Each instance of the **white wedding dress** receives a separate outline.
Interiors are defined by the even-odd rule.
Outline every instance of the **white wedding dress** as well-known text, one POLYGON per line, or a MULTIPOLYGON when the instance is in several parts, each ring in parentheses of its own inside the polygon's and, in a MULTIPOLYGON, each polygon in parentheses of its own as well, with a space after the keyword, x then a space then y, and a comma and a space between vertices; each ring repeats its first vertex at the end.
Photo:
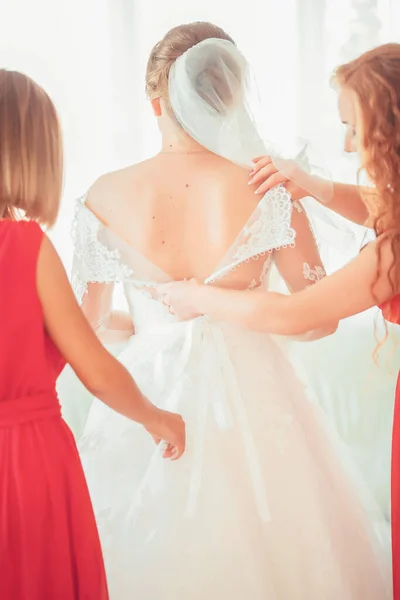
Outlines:
MULTIPOLYGON (((122 283, 136 332, 119 357, 145 394, 160 407, 181 413, 187 424, 187 452, 178 462, 165 461, 144 429, 116 413, 97 400, 93 402, 79 448, 97 518, 112 600, 363 600, 391 599, 391 585, 388 525, 350 468, 346 472, 339 442, 332 437, 320 409, 309 398, 282 350, 269 335, 255 333, 240 327, 202 318, 179 323, 158 298, 157 285, 172 279, 107 228, 81 202, 77 213, 74 287, 80 300, 90 284, 107 285, 122 283)), ((233 274, 241 277, 242 287, 257 290, 268 288, 268 277, 276 249, 292 244, 296 233, 290 227, 292 206, 288 194, 278 187, 265 196, 208 283, 228 285, 233 274)), ((315 279, 319 275, 304 264, 304 278, 315 279)))

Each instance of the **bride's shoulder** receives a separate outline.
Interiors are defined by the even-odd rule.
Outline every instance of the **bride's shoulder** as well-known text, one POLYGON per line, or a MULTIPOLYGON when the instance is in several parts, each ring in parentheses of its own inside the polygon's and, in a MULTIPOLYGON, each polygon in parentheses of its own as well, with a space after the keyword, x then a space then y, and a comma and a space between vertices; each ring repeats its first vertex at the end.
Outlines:
POLYGON ((106 193, 113 192, 123 189, 127 186, 130 186, 134 182, 140 179, 143 174, 148 171, 149 166, 151 165, 152 159, 147 160, 124 168, 109 172, 100 176, 93 184, 88 192, 88 196, 100 193, 106 193))
POLYGON ((114 210, 129 198, 133 200, 136 195, 135 192, 139 191, 141 185, 144 183, 151 159, 127 167, 104 174, 97 179, 90 188, 85 197, 84 201, 87 207, 100 216, 110 212, 110 209, 114 210))

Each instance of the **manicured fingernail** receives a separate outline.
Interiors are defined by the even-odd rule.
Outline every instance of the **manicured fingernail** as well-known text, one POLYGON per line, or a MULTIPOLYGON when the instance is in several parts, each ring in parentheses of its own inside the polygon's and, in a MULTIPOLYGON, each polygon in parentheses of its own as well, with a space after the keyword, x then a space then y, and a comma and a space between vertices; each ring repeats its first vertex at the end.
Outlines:
POLYGON ((248 181, 248 185, 252 185, 253 183, 253 179, 251 179, 248 181))
POLYGON ((261 192, 260 188, 259 188, 253 193, 256 195, 260 194, 261 192))

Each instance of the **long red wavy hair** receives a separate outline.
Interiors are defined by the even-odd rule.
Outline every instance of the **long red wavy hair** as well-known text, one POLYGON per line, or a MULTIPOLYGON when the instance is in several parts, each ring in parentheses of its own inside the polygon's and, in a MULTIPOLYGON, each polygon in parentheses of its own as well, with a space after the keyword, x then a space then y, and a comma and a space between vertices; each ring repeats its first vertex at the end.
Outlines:
MULTIPOLYGON (((361 121, 362 147, 361 152, 362 166, 376 187, 363 197, 371 216, 371 223, 377 235, 390 235, 393 257, 393 261, 389 271, 389 278, 394 294, 399 290, 400 276, 400 44, 392 43, 380 46, 365 53, 355 60, 341 66, 336 70, 334 78, 337 85, 351 90, 356 94, 361 121)), ((377 281, 380 275, 380 257, 379 255, 377 281)), ((380 256, 380 244, 377 248, 380 256)))

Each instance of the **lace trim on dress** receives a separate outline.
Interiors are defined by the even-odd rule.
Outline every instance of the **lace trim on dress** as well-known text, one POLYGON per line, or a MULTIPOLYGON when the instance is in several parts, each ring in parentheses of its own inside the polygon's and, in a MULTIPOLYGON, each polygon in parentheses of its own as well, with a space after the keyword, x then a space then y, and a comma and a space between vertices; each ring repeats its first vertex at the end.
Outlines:
POLYGON ((272 255, 270 254, 265 260, 263 265, 261 274, 258 280, 254 278, 250 283, 247 289, 250 291, 253 290, 257 289, 262 285, 271 265, 272 261, 272 255))
POLYGON ((265 248, 267 244, 270 247, 268 251, 293 244, 296 236, 295 232, 290 226, 292 211, 292 206, 290 193, 283 187, 279 186, 273 190, 274 194, 267 194, 264 199, 260 204, 260 215, 253 223, 244 227, 243 232, 243 236, 247 236, 247 240, 239 246, 233 257, 234 261, 241 261, 243 257, 253 256, 265 254, 265 248))
POLYGON ((88 290, 87 282, 83 281, 80 276, 77 272, 73 272, 71 278, 71 286, 78 304, 81 305, 84 297, 88 290))
MULTIPOLYGON (((261 284, 270 267, 273 251, 294 245, 296 233, 291 226, 292 206, 290 193, 281 185, 269 191, 262 199, 215 272, 205 281, 212 284, 246 263, 264 256, 268 257, 263 263, 261 276, 248 286, 254 288, 261 284)), ((119 249, 113 247, 112 241, 108 246, 101 239, 107 239, 108 230, 90 210, 85 204, 86 195, 78 200, 72 230, 75 251, 72 275, 72 285, 77 299, 80 304, 88 290, 88 283, 101 283, 110 284, 129 280, 134 284, 132 277, 135 271, 122 261, 119 249)), ((137 289, 141 289, 149 298, 156 299, 155 282, 136 282, 137 289)))
POLYGON ((326 275, 325 269, 320 265, 318 265, 313 268, 307 263, 303 263, 303 275, 306 280, 309 280, 315 283, 324 278, 326 275))
POLYGON ((295 243, 296 232, 291 226, 292 207, 291 194, 282 186, 277 186, 266 194, 259 204, 254 218, 250 218, 249 222, 243 229, 229 256, 224 262, 228 264, 219 268, 211 277, 207 279, 207 283, 213 283, 222 278, 229 272, 233 271, 252 260, 257 260, 261 257, 281 248, 294 247, 295 243))
POLYGON ((109 250, 99 239, 99 233, 102 227, 101 223, 96 217, 85 205, 86 195, 78 201, 72 228, 72 235, 74 243, 74 263, 72 275, 72 286, 77 299, 80 304, 88 289, 88 283, 113 283, 124 280, 133 273, 132 269, 121 262, 119 249, 109 250))
POLYGON ((293 201, 293 208, 295 208, 296 209, 299 214, 300 212, 300 214, 304 212, 304 209, 302 205, 299 201, 293 201))

